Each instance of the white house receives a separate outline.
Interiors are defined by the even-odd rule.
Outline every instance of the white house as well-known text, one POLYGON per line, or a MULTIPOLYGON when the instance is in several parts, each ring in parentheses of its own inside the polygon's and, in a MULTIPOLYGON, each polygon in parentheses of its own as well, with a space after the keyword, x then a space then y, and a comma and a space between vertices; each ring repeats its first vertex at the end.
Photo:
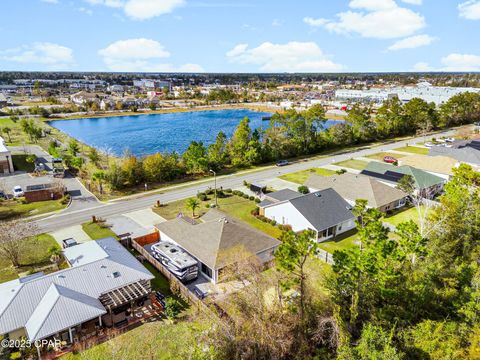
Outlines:
POLYGON ((9 149, 7 147, 3 138, 1 136, 0 138, 0 175, 1 173, 5 174, 9 174, 14 172, 14 170, 11 153, 9 149))
POLYGON ((300 194, 290 190, 283 190, 279 192, 267 195, 266 199, 259 204, 260 210, 260 214, 281 224, 290 225, 293 231, 297 232, 309 229, 315 231, 317 240, 322 242, 335 236, 355 228, 355 215, 351 212, 352 206, 341 197, 337 192, 330 188, 305 195, 300 194))

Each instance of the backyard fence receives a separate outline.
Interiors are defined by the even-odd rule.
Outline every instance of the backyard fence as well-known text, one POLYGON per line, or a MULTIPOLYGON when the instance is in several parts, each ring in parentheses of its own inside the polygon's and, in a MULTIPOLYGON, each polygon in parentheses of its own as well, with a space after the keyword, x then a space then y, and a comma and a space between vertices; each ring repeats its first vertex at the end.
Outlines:
POLYGON ((316 255, 317 258, 331 265, 333 265, 334 264, 333 255, 321 249, 318 249, 316 255))

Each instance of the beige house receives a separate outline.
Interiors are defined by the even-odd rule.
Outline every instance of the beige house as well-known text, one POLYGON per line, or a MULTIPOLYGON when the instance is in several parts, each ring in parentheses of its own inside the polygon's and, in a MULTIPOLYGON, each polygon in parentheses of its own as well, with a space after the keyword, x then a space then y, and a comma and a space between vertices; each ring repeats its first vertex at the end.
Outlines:
POLYGON ((387 185, 370 177, 357 174, 346 173, 341 175, 336 175, 325 177, 316 175, 312 175, 306 180, 305 184, 312 192, 325 189, 332 188, 344 199, 353 206, 358 199, 364 199, 368 201, 368 206, 384 212, 402 207, 406 204, 407 194, 402 191, 387 185))
POLYGON ((1 136, 0 138, 0 174, 9 174, 14 172, 14 168, 13 165, 11 152, 7 147, 3 138, 1 136))

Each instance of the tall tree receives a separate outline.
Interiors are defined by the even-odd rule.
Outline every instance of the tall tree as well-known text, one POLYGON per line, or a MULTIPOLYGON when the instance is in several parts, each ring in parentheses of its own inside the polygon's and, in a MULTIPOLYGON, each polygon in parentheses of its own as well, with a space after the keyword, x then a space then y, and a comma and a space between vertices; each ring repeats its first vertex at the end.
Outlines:
POLYGON ((0 254, 11 262, 14 267, 20 267, 20 256, 25 252, 25 239, 34 235, 37 230, 36 225, 32 222, 28 222, 16 219, 17 220, 5 221, 0 221, 0 254))
POLYGON ((209 163, 208 160, 207 151, 202 142, 192 141, 187 149, 182 156, 182 160, 185 166, 187 173, 192 174, 201 174, 207 172, 209 163))

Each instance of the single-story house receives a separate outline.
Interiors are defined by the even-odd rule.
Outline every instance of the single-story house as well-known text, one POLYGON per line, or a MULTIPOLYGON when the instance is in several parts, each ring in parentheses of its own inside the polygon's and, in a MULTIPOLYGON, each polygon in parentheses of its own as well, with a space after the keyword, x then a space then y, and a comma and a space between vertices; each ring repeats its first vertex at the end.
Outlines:
POLYGON ((184 218, 180 217, 156 225, 160 237, 160 241, 169 242, 177 245, 198 260, 200 273, 214 283, 222 281, 222 270, 228 266, 234 264, 235 254, 242 251, 255 255, 263 264, 267 264, 273 260, 274 252, 280 244, 279 241, 255 229, 240 221, 231 218, 218 210, 212 209, 200 218, 201 223, 195 223, 184 218))
POLYGON ((399 165, 403 166, 404 165, 414 167, 425 171, 442 178, 448 181, 453 175, 453 169, 459 166, 459 162, 455 159, 451 157, 439 155, 435 156, 419 155, 409 155, 411 156, 406 156, 399 159, 399 165))
POLYGON ((7 174, 13 173, 14 171, 14 167, 13 165, 11 152, 6 145, 5 141, 1 136, 0 139, 0 173, 7 174))
POLYGON ((316 175, 311 175, 305 183, 311 192, 332 188, 344 199, 351 205, 355 205, 356 200, 363 199, 368 201, 368 207, 377 209, 384 212, 405 206, 408 194, 400 190, 387 185, 373 178, 359 174, 343 173, 345 174, 325 177, 316 175))
POLYGON ((154 277, 145 267, 116 240, 111 237, 74 246, 64 249, 64 256, 69 264, 69 268, 48 274, 39 273, 0 284, 0 334, 10 339, 25 337, 31 341, 46 339, 57 339, 71 344, 105 327, 119 326, 127 323, 132 316, 130 309, 150 303, 151 287, 150 282, 154 277))
POLYGON ((466 140, 462 141, 457 141, 449 147, 434 146, 430 148, 429 153, 430 156, 447 156, 455 159, 460 162, 469 164, 476 167, 480 167, 480 140, 466 140))
POLYGON ((269 199, 263 201, 259 203, 260 213, 266 217, 277 222, 277 223, 291 226, 293 231, 297 232, 309 229, 315 231, 317 240, 324 241, 335 236, 355 228, 355 215, 351 212, 352 206, 347 202, 332 188, 322 190, 304 195, 291 191, 282 190, 278 192, 280 194, 272 193, 268 194, 269 199))
POLYGON ((445 179, 420 169, 410 166, 405 165, 403 166, 396 166, 384 163, 376 162, 373 161, 368 163, 365 169, 360 174, 372 177, 384 183, 393 187, 397 186, 399 181, 406 175, 408 175, 412 177, 414 181, 415 193, 424 196, 433 196, 441 192, 446 181, 445 179))

